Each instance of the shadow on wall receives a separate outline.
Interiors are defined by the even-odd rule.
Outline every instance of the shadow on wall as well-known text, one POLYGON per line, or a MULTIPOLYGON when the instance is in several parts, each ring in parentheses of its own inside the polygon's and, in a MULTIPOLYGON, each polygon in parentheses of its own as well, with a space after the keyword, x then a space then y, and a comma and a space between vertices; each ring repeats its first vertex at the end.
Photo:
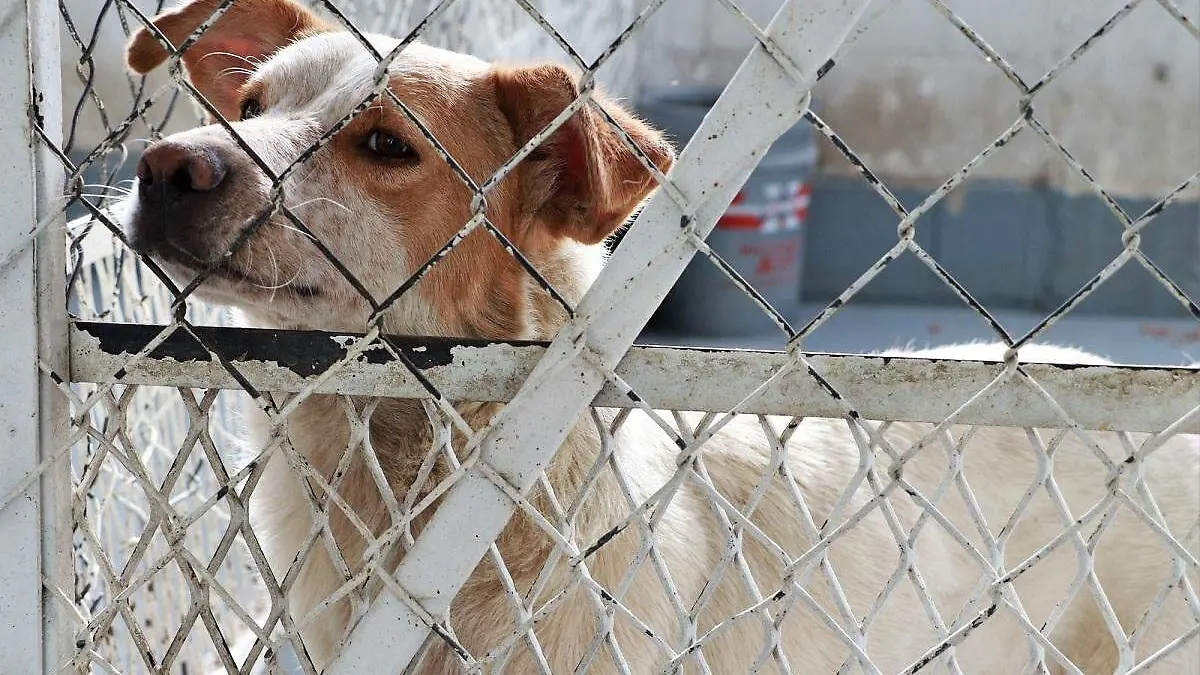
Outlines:
MULTIPOLYGON (((918 221, 917 240, 963 287, 988 308, 1047 312, 1065 302, 1123 251, 1121 223, 1094 195, 1069 196, 1050 188, 987 180, 965 183, 918 221)), ((806 238, 806 256, 803 283, 805 301, 819 303, 831 301, 896 242, 897 217, 861 179, 826 177, 815 180, 806 238)), ((1200 300, 1200 202, 1172 203, 1143 230, 1140 250, 1195 302, 1200 300)), ((1130 261, 1074 310, 1081 313, 1170 317, 1187 316, 1185 305, 1137 261, 1130 261)), ((881 303, 963 305, 950 289, 913 255, 907 255, 893 262, 857 296, 863 302, 881 303)), ((1124 210, 1135 218, 1155 205, 1150 199, 1117 199, 1124 210)), ((928 195, 929 190, 901 189, 895 194, 910 210, 928 195)))

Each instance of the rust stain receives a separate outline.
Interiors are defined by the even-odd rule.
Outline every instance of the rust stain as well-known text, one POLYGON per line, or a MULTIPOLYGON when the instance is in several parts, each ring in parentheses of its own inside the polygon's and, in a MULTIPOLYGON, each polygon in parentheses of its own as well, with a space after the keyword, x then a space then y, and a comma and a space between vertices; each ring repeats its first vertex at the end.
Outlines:
POLYGON ((1165 339, 1169 338, 1171 332, 1169 328, 1159 324, 1143 323, 1140 330, 1141 334, 1148 336, 1155 339, 1165 339))

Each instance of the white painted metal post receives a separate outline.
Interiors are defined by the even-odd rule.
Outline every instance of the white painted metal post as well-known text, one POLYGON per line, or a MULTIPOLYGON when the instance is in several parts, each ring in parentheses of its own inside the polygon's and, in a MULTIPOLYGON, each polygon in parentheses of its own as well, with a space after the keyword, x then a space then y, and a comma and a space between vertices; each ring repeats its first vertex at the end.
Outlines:
MULTIPOLYGON (((599 280, 580 303, 576 318, 562 329, 521 390, 493 424, 481 446, 481 461, 523 494, 527 492, 578 419, 606 382, 605 371, 614 369, 697 249, 680 231, 682 211, 663 189, 647 205, 599 280)), ((787 1, 771 22, 765 34, 796 70, 786 67, 761 45, 751 52, 685 149, 669 177, 688 202, 696 236, 705 237, 771 143, 800 119, 820 67, 833 57, 872 0, 813 2, 787 1)), ((455 484, 394 575, 400 586, 436 620, 444 618, 456 593, 508 521, 515 507, 503 489, 486 476, 487 468, 476 468, 455 484)), ((352 633, 343 653, 327 671, 334 675, 346 675, 408 664, 431 632, 412 606, 384 591, 352 633)))
MULTIPOLYGON (((62 442, 67 421, 66 400, 39 368, 40 362, 59 373, 66 373, 66 323, 64 289, 65 251, 62 225, 45 206, 52 195, 61 191, 61 168, 36 139, 35 123, 57 136, 61 130, 58 49, 58 17, 56 3, 46 0, 0 0, 0 182, 3 186, 4 208, 0 213, 0 395, 0 497, 9 496, 62 442)), ((68 635, 67 607, 44 591, 44 581, 72 592, 68 468, 63 462, 52 466, 0 511, 0 673, 46 673, 58 670, 68 635)))

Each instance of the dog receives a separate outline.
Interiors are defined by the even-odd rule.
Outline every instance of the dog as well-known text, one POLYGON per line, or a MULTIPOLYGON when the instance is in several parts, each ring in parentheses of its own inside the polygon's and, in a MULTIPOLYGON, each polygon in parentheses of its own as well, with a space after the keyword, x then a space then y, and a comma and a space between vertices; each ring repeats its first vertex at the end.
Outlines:
MULTIPOLYGON (((1178 563, 1146 519, 1127 508, 1084 526, 1004 585, 990 584, 988 565, 1019 566, 1108 494, 1109 471, 1077 433, 999 428, 952 428, 893 472, 910 487, 882 493, 887 459, 869 450, 846 420, 737 417, 708 440, 691 469, 711 481, 683 480, 641 520, 615 531, 633 507, 665 488, 679 470, 679 448, 645 413, 617 414, 600 409, 576 424, 529 499, 553 523, 556 506, 573 506, 565 536, 587 555, 567 558, 531 515, 518 510, 495 544, 514 589, 543 611, 531 630, 551 672, 700 672, 859 672, 858 649, 884 673, 928 661, 926 672, 940 672, 950 653, 963 673, 1121 672, 1197 628, 1198 610, 1179 577, 1198 584, 1194 558, 1178 563), (839 532, 825 552, 793 570, 787 565, 833 529, 839 532), (736 523, 713 505, 713 492, 746 514, 736 523), (1113 630, 1138 636, 1133 650, 1118 649, 1113 630), (929 651, 952 631, 954 652, 929 651), (609 605, 598 605, 588 583, 605 588, 609 605), (937 502, 937 516, 922 508, 922 498, 937 502), (971 478, 968 491, 950 467, 971 478), (616 644, 603 642, 607 620, 616 644), (642 546, 652 530, 655 551, 642 546)), ((402 109, 384 95, 337 127, 373 90, 377 61, 357 39, 288 0, 239 0, 181 55, 189 80, 271 171, 282 172, 319 140, 324 143, 284 179, 286 204, 311 228, 311 235, 276 211, 230 256, 224 253, 272 202, 272 181, 220 123, 168 136, 148 147, 139 160, 136 185, 122 218, 132 245, 183 284, 210 269, 199 296, 240 309, 255 327, 360 332, 375 312, 331 258, 377 299, 388 296, 472 218, 472 191, 402 109)), ((392 525, 388 504, 425 496, 453 470, 449 456, 424 464, 440 433, 421 401, 312 395, 294 410, 250 500, 256 530, 276 578, 289 584, 290 609, 309 659, 320 669, 333 659, 376 583, 328 598, 367 564, 396 565, 404 552, 370 550, 362 529, 377 537, 392 525), (379 471, 360 453, 362 416, 370 408, 368 428, 379 471), (329 511, 328 529, 314 528, 312 509, 329 511)), ((487 217, 568 302, 578 302, 604 264, 604 240, 626 222, 656 187, 651 174, 595 109, 585 105, 486 194, 487 217)), ((445 147, 466 176, 481 184, 580 94, 575 76, 557 64, 503 65, 413 42, 389 65, 387 86, 445 147)), ((563 309, 490 234, 478 228, 378 317, 385 333, 509 340, 549 340, 566 319, 563 309)), ((454 639, 473 656, 517 674, 538 671, 537 648, 520 634, 505 580, 491 555, 481 561, 451 606, 454 639)), ((1138 465, 1175 537, 1195 548, 1200 449, 1194 436, 1176 436, 1138 465)), ((670 170, 675 151, 659 132, 598 92, 593 98, 661 172, 670 170)), ((216 0, 194 0, 153 19, 158 30, 177 46, 221 4, 216 0)), ((143 75, 168 60, 162 45, 143 27, 129 41, 127 63, 143 75)), ((460 656, 441 637, 430 640, 418 673, 460 673, 460 656)), ((875 431, 901 453, 930 433, 930 425, 894 423, 875 431)), ((1153 673, 1200 673, 1200 650, 1188 645, 1154 664, 1153 673)), ((455 408, 473 428, 484 427, 501 406, 461 401, 455 408)), ((1116 434, 1095 433, 1100 448, 1117 466, 1129 455, 1116 434)), ((995 358, 998 346, 974 345, 918 355, 995 358)), ((1052 360, 1100 363, 1093 355, 1059 347, 1039 352, 1052 360)), ((400 43, 371 34, 368 42, 383 55, 400 43)), ((271 429, 261 423, 255 447, 267 447, 271 429)), ((434 509, 426 509, 410 523, 415 535, 434 509)), ((697 415, 678 420, 685 438, 697 415)))

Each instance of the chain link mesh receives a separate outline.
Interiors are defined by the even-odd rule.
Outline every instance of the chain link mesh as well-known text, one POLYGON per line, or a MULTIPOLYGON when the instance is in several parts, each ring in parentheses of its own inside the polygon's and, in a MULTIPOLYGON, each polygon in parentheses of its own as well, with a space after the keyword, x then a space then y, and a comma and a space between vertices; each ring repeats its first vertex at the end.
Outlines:
MULTIPOLYGON (((1131 0, 1034 83, 1022 78, 973 26, 941 0, 929 3, 1010 81, 1018 109, 1011 126, 913 209, 907 209, 836 131, 811 109, 802 118, 852 163, 897 218, 896 243, 831 303, 802 325, 794 327, 704 240, 703 197, 672 181, 595 98, 596 77, 624 86, 635 70, 633 39, 665 1, 616 3, 427 1, 308 3, 379 60, 370 94, 287 166, 272 166, 184 76, 174 56, 166 79, 131 77, 119 103, 106 101, 94 84, 97 72, 118 66, 97 59, 95 43, 150 26, 154 4, 104 0, 95 16, 63 4, 64 58, 74 61, 83 93, 63 106, 69 123, 61 147, 41 136, 66 169, 65 192, 42 222, 69 213, 69 309, 76 320, 153 324, 162 329, 119 370, 91 384, 49 371, 72 406, 69 439, 42 467, 70 456, 76 587, 47 589, 77 617, 75 651, 54 672, 253 672, 266 667, 316 673, 330 653, 314 626, 354 626, 381 593, 397 598, 432 630, 413 672, 732 672, 727 653, 753 654, 736 668, 811 673, 811 662, 830 666, 830 672, 981 672, 991 654, 1020 653, 1021 672, 1100 672, 1086 659, 1112 657, 1118 673, 1148 672, 1196 648, 1200 619, 1197 585, 1200 507, 1176 479, 1197 472, 1196 406, 1176 422, 1150 435, 1086 430, 1030 373, 1021 352, 1125 266, 1140 266, 1198 320, 1198 303, 1139 248, 1142 232, 1200 179, 1194 172, 1143 214, 1129 214, 1038 118, 1038 95, 1142 3, 1200 39, 1196 21, 1170 0, 1131 0), (788 340, 788 360, 730 410, 664 411, 643 398, 586 339, 587 317, 492 220, 486 202, 506 176, 584 108, 599 114, 654 179, 679 219, 678 234, 767 313, 788 340), (266 227, 289 227, 313 243, 312 255, 337 271, 371 312, 329 367, 289 391, 260 392, 238 354, 208 341, 196 325, 230 325, 228 314, 193 297, 215 267, 180 285, 152 260, 134 254, 113 210, 130 192, 121 181, 142 144, 199 121, 205 112, 226 129, 272 184, 270 204, 247 220, 226 255, 233 256, 266 227), (482 458, 480 448, 503 414, 504 404, 464 404, 445 398, 386 329, 385 315, 473 236, 496 240, 578 334, 584 359, 631 402, 624 410, 591 407, 556 460, 532 478, 532 491, 482 458), (920 219, 1017 135, 1037 137, 1089 186, 1120 223, 1121 253, 1032 328, 1013 335, 915 239, 920 219), (937 425, 865 420, 802 344, 896 259, 910 255, 930 269, 1006 346, 990 382, 937 425), (380 103, 393 106, 414 124, 471 197, 470 218, 400 285, 375 293, 337 255, 288 194, 338 132, 380 103), (473 178, 412 107, 386 86, 388 69, 416 39, 432 39, 494 59, 555 58, 581 71, 580 96, 488 177, 473 178), (517 512, 467 584, 476 607, 454 605, 448 616, 432 612, 392 573, 452 487, 478 476, 503 492, 517 512), (290 475, 304 512, 294 560, 268 561, 269 532, 255 530, 248 505, 272 463, 290 475), (158 347, 181 336, 240 383, 240 391, 205 388, 164 377, 160 387, 122 383, 126 368, 161 358, 158 347), (958 425, 960 414, 1015 380, 1057 416, 1057 429, 1005 430, 958 425), (842 409, 843 419, 745 414, 745 406, 783 377, 800 372, 817 381, 842 409), (342 396, 316 392, 373 353, 428 389, 422 401, 342 396), (344 448, 315 459, 289 434, 315 415, 336 421, 344 448), (397 486, 395 447, 377 420, 408 419, 423 457, 405 457, 407 482, 397 486), (1105 583, 1108 560, 1136 549, 1146 560, 1146 578, 1115 589, 1105 583), (1074 610, 1105 627, 1084 649, 1065 654, 1052 638, 1078 631, 1074 610), (287 599, 314 566, 326 567, 335 584, 298 604, 287 599), (917 648, 888 650, 895 638, 872 628, 904 625, 917 648), (1013 461, 983 463, 979 455, 998 452, 1015 433, 1021 447, 1013 461), (690 550, 679 543, 696 517, 710 536, 690 550), (384 32, 403 38, 391 52, 378 51, 366 32, 384 32), (962 578, 948 581, 928 561, 941 556, 959 567, 962 578), (246 447, 250 417, 267 420, 262 444, 246 447), (980 502, 983 483, 1005 485, 999 504, 980 502), (77 128, 102 128, 103 140, 88 148, 77 128), (812 457, 818 442, 847 451, 838 457, 812 457), (821 647, 818 655, 796 649, 796 634, 821 647), (1047 597, 1027 596, 1030 588, 1052 588, 1047 597), (884 562, 858 565, 868 550, 884 562)), ((830 73, 809 73, 733 0, 718 1, 797 87, 830 73)), ((229 0, 179 46, 155 35, 169 54, 185 51, 233 5, 229 0)))

